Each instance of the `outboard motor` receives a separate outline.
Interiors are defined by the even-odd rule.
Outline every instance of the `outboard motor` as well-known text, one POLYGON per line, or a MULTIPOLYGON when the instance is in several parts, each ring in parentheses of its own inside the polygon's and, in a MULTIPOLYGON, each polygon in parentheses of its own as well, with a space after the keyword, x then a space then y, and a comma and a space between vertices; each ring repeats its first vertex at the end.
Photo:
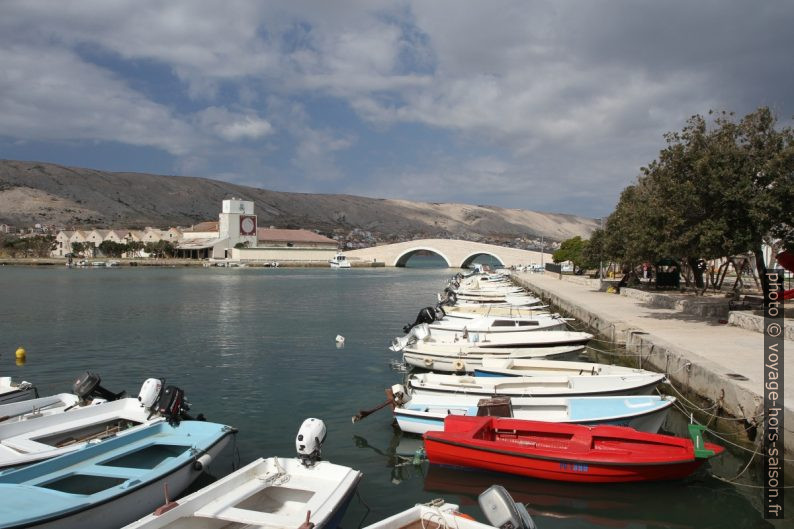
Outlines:
POLYGON ((85 401, 96 398, 100 398, 106 401, 112 401, 117 400, 124 396, 126 392, 113 393, 100 385, 101 378, 98 374, 87 371, 75 381, 72 388, 73 392, 81 401, 85 401))
POLYGON ((433 323, 437 318, 437 313, 434 307, 425 307, 419 311, 417 318, 413 324, 408 324, 403 327, 403 332, 407 334, 416 326, 422 323, 433 323))
POLYGON ((327 434, 326 426, 322 420, 314 418, 306 418, 302 424, 296 438, 296 444, 297 456, 301 463, 306 467, 311 467, 321 459, 321 450, 327 434))
POLYGON ((184 390, 174 386, 167 386, 162 392, 158 400, 156 408, 152 410, 157 412, 167 420, 169 424, 174 425, 178 424, 183 419, 191 419, 187 414, 190 407, 188 402, 184 398, 184 390))
POLYGON ((515 502, 505 488, 499 485, 493 485, 479 495, 478 502, 485 516, 492 525, 501 529, 537 529, 537 527, 523 504, 515 502))
POLYGON ((163 379, 150 378, 145 380, 138 395, 138 399, 143 408, 151 410, 158 402, 161 395, 164 383, 163 379))

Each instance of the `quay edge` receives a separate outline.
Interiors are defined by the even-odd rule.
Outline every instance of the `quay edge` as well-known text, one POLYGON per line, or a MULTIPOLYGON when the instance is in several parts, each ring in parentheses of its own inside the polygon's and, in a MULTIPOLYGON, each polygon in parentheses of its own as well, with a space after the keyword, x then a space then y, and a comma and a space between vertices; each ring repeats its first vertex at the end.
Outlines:
MULTIPOLYGON (((745 420, 741 429, 752 433, 758 426, 758 434, 747 437, 748 444, 761 439, 763 404, 763 339, 760 333, 703 322, 690 315, 672 314, 674 310, 653 308, 637 299, 600 292, 584 280, 578 283, 559 280, 557 274, 512 273, 513 280, 597 333, 605 340, 616 344, 625 345, 626 357, 639 357, 643 367, 666 373, 673 386, 691 400, 693 396, 717 406, 722 415, 745 420), (702 345, 709 342, 709 336, 699 336, 699 343, 690 348, 673 342, 667 336, 680 339, 675 330, 682 334, 701 333, 748 333, 750 339, 735 346, 743 349, 745 366, 739 358, 730 365, 717 349, 719 340, 715 340, 711 348, 702 345), (664 319, 663 330, 653 327, 654 317, 664 319), (748 375, 746 380, 732 379, 731 374, 748 375), (601 309, 601 303, 610 303, 609 309, 601 309)), ((794 385, 793 361, 789 360, 786 367, 784 420, 785 428, 785 459, 791 460, 794 455, 794 385)), ((794 352, 794 344, 787 340, 786 346, 794 352)))

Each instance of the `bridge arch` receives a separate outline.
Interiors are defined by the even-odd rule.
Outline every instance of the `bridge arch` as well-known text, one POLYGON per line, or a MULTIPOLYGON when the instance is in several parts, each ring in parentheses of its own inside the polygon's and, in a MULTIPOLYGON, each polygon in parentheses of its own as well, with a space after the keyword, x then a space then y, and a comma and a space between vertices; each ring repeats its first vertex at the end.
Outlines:
POLYGON ((494 253, 488 251, 484 251, 480 250, 470 254, 461 261, 460 268, 465 268, 469 267, 475 258, 482 255, 486 255, 491 257, 500 263, 501 266, 505 266, 505 261, 494 253))
POLYGON ((445 260, 447 267, 453 267, 452 261, 443 253, 436 249, 429 247, 414 247, 400 253, 394 261, 392 266, 397 267, 405 267, 409 259, 415 254, 420 251, 425 251, 430 252, 441 257, 445 260))

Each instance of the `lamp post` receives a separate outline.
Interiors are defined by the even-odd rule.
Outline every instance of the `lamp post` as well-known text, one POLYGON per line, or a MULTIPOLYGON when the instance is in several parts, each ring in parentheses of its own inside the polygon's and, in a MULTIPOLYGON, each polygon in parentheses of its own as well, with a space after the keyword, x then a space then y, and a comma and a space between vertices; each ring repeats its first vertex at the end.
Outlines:
MULTIPOLYGON (((600 291, 603 284, 603 262, 602 258, 603 246, 602 242, 599 249, 599 289, 600 291)), ((603 217, 600 217, 600 229, 602 232, 601 236, 603 241, 603 217)))

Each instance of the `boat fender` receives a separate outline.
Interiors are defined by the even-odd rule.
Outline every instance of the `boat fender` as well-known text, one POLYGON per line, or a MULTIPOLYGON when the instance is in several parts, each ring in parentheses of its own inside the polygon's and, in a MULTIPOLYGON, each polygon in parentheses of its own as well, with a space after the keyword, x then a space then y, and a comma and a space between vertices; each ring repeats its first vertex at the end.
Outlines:
POLYGON ((209 453, 205 453, 196 459, 193 464, 193 469, 197 471, 203 471, 209 466, 212 461, 212 457, 209 453))
POLYGON ((430 358, 424 358, 424 365, 429 368, 430 366, 431 368, 433 364, 433 360, 430 358))

